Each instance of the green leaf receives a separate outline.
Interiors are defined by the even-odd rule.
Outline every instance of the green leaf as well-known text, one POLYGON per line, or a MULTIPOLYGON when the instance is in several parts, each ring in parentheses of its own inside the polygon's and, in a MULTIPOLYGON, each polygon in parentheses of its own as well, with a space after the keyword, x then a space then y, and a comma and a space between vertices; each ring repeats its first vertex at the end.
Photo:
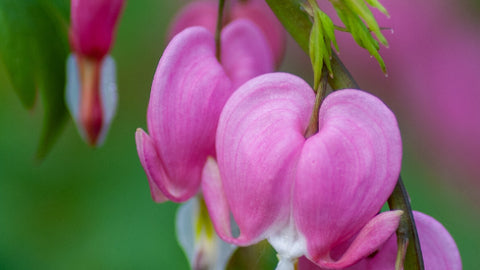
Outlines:
POLYGON ((335 39, 333 23, 329 17, 315 6, 313 9, 313 18, 314 22, 311 30, 309 48, 310 57, 311 59, 314 72, 314 90, 317 92, 323 72, 323 67, 326 66, 331 77, 333 77, 333 74, 330 60, 332 56, 331 44, 333 43, 338 51, 338 46, 335 39))
POLYGON ((37 159, 42 159, 49 151, 59 134, 67 118, 67 112, 64 102, 65 72, 66 59, 69 51, 67 22, 68 22, 68 0, 0 0, 0 53, 0 58, 4 64, 13 87, 25 108, 31 108, 35 105, 38 89, 44 110, 44 122, 39 145, 36 155, 37 159))

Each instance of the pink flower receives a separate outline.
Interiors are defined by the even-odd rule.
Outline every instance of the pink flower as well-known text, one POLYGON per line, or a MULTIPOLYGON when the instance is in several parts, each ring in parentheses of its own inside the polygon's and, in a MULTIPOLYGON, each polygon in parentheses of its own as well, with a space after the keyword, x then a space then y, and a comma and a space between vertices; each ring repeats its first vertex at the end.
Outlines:
POLYGON ((107 54, 111 47, 116 24, 121 11, 124 4, 125 0, 71 0, 71 18, 70 39, 75 52, 84 56, 91 58, 101 59, 107 54))
POLYGON ((346 267, 369 254, 390 237, 397 227, 401 211, 388 212, 376 215, 391 193, 399 176, 402 150, 400 134, 394 115, 380 100, 362 91, 349 89, 338 91, 327 96, 319 111, 319 132, 305 140, 304 136, 314 104, 314 93, 308 84, 298 77, 282 73, 258 76, 242 85, 227 102, 220 117, 217 133, 216 144, 218 167, 213 159, 209 159, 203 173, 202 189, 211 218, 219 236, 226 241, 239 245, 248 245, 267 238, 282 258, 278 269, 288 268, 293 259, 304 254, 319 264, 334 268, 346 267), (359 235, 341 258, 333 259, 330 253, 332 249, 355 234, 359 235), (233 237, 230 228, 230 211, 241 231, 238 237, 233 237))
MULTIPOLYGON (((268 6, 264 0, 248 0, 246 1, 232 1, 230 11, 227 10, 225 16, 225 23, 227 24, 238 19, 248 19, 257 25, 265 36, 271 49, 276 66, 280 65, 284 55, 286 39, 285 31, 280 23, 268 6)), ((194 1, 186 5, 176 16, 171 25, 169 33, 169 39, 184 29, 191 26, 203 26, 213 33, 215 32, 218 8, 218 1, 208 0, 201 0, 199 1, 194 1)))
POLYGON ((73 52, 67 63, 67 74, 66 101, 69 109, 82 137, 91 145, 97 145, 102 143, 105 137, 116 110, 117 95, 115 63, 112 58, 107 55, 111 47, 114 33, 114 29, 123 6, 125 0, 71 0, 71 15, 70 40, 73 52))
MULTIPOLYGON (((431 217, 422 213, 414 211, 414 216, 418 232, 419 239, 423 254, 424 264, 426 270, 462 270, 462 265, 460 255, 454 240, 445 228, 437 221, 431 217)), ((364 259, 349 267, 344 270, 394 270, 397 251, 396 235, 392 235, 387 242, 376 251, 364 259)), ((316 265, 304 257, 299 259, 299 270, 318 270, 325 269, 316 265)), ((341 244, 333 253, 341 252, 346 246, 341 244)))
POLYGON ((186 29, 174 37, 165 50, 157 68, 153 82, 147 116, 147 123, 150 136, 139 128, 136 133, 137 150, 150 185, 153 199, 159 203, 167 199, 177 202, 184 202, 199 191, 202 170, 208 156, 215 156, 215 136, 219 115, 227 99, 240 84, 253 77, 273 70, 272 56, 265 39, 258 28, 248 20, 236 20, 223 29, 221 39, 221 63, 215 58, 215 44, 213 35, 203 27, 192 27, 186 29))

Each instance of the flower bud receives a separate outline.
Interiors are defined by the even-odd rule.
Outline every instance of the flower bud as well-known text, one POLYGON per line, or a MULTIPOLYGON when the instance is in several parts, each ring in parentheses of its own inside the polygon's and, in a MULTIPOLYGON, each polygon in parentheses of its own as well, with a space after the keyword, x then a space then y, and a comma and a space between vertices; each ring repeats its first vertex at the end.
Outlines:
POLYGON ((111 47, 116 23, 125 0, 71 0, 71 15, 70 40, 73 52, 69 58, 67 64, 66 103, 81 135, 91 146, 102 144, 116 110, 117 100, 116 73, 114 60, 107 55, 111 47))

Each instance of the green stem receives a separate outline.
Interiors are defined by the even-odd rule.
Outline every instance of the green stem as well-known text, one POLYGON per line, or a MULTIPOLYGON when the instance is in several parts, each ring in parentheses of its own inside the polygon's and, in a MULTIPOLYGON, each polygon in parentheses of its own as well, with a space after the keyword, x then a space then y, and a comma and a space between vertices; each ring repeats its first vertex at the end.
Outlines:
POLYGON ((216 53, 216 57, 220 63, 221 53, 221 32, 223 25, 223 14, 225 2, 225 0, 219 0, 218 14, 216 28, 215 37, 216 53))
MULTIPOLYGON (((402 210, 406 214, 402 215, 397 233, 399 251, 398 255, 400 259, 396 265, 396 269, 401 266, 403 259, 403 255, 405 255, 404 265, 404 269, 413 270, 424 270, 423 258, 413 217, 408 194, 405 188, 401 177, 399 177, 395 188, 388 201, 390 208, 402 210)), ((296 41, 307 55, 309 54, 309 39, 312 23, 306 13, 301 9, 300 0, 265 0, 268 4, 279 20, 281 21, 285 28, 296 41)), ((329 78, 328 82, 333 90, 349 88, 361 89, 336 54, 332 54, 332 70, 335 77, 329 78)))
POLYGON ((308 138, 318 132, 319 110, 322 103, 326 94, 327 86, 328 75, 327 68, 324 66, 322 70, 322 76, 319 85, 318 89, 315 89, 316 95, 316 97, 313 111, 310 120, 309 124, 305 132, 304 137, 308 138))
POLYGON ((423 257, 421 255, 420 245, 417 232, 407 191, 400 176, 392 194, 388 200, 389 207, 393 210, 403 210, 404 212, 400 221, 400 224, 397 230, 397 242, 398 250, 396 262, 396 270, 407 269, 424 269, 423 257), (413 245, 409 245, 410 240, 413 240, 413 245), (413 258, 410 260, 407 258, 413 258))

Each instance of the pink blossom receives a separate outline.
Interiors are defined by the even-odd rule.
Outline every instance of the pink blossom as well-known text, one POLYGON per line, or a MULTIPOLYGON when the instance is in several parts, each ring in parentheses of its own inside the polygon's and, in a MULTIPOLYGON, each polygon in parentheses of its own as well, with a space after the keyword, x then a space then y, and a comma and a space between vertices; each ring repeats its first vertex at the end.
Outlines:
POLYGON ((221 61, 216 60, 214 36, 206 29, 198 26, 185 29, 172 39, 159 62, 153 81, 147 115, 148 135, 139 128, 136 133, 136 140, 138 153, 150 185, 153 199, 158 202, 168 199, 177 202, 184 202, 199 191, 202 170, 208 156, 215 156, 215 136, 219 115, 227 99, 238 86, 250 78, 273 70, 273 60, 266 41, 259 29, 248 20, 236 20, 223 29, 221 37, 221 61))
POLYGON ((75 52, 88 57, 100 59, 107 54, 111 47, 113 39, 115 27, 119 16, 125 1, 123 0, 71 0, 71 18, 70 39, 75 52))
MULTIPOLYGON (((462 265, 460 255, 454 240, 445 228, 437 221, 431 217, 422 213, 414 211, 414 216, 420 243, 423 254, 424 264, 426 270, 462 270, 462 265)), ((394 270, 397 253, 397 243, 396 235, 392 235, 387 242, 376 251, 364 259, 355 264, 350 267, 345 268, 345 270, 394 270)), ((303 270, 318 270, 325 269, 316 265, 304 257, 299 259, 298 269, 303 270)), ((332 252, 341 254, 346 245, 342 244, 332 252)))
POLYGON ((98 145, 102 143, 105 137, 116 110, 117 99, 115 63, 107 54, 111 47, 114 34, 115 26, 124 4, 124 0, 71 0, 71 9, 70 40, 73 52, 68 61, 67 74, 66 99, 68 107, 82 137, 91 145, 98 145))
MULTIPOLYGON (((281 63, 284 55, 286 40, 285 31, 280 23, 268 6, 264 0, 248 0, 246 1, 232 1, 230 10, 227 8, 225 16, 225 25, 238 19, 247 19, 253 22, 261 29, 267 40, 273 53, 273 57, 277 66, 281 63)), ((203 26, 213 33, 215 32, 218 8, 218 1, 208 0, 201 0, 199 1, 193 1, 185 6, 176 16, 171 25, 169 33, 169 39, 184 29, 191 26, 203 26)))
POLYGON ((346 267, 369 254, 390 237, 397 227, 401 211, 388 212, 376 215, 391 193, 395 185, 400 171, 401 155, 401 138, 394 114, 380 100, 363 91, 348 89, 338 91, 327 96, 319 111, 319 132, 305 140, 304 136, 314 104, 314 93, 308 84, 298 77, 280 72, 257 77, 242 85, 226 103, 219 120, 216 143, 218 165, 210 158, 203 172, 202 190, 214 225, 219 236, 226 241, 239 245, 248 245, 267 238, 277 251, 281 259, 278 269, 288 269, 291 260, 304 254, 321 265, 336 268, 346 267), (332 259, 330 251, 336 246, 358 233, 358 237, 340 259, 332 259), (234 237, 230 230, 230 211, 240 230, 240 236, 234 237))

